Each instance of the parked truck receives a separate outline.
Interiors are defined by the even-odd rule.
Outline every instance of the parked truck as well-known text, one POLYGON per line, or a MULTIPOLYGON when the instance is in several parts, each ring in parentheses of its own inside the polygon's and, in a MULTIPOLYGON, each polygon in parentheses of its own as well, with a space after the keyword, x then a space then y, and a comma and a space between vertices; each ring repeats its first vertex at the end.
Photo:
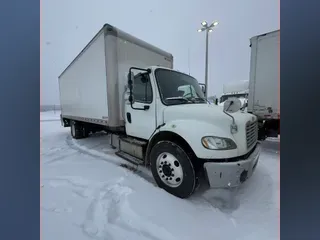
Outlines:
POLYGON ((260 153, 260 149, 257 139, 258 132, 257 119, 254 115, 245 113, 230 113, 224 112, 216 105, 208 104, 197 80, 189 75, 173 70, 173 58, 171 54, 134 37, 106 23, 97 34, 62 73, 59 77, 60 100, 62 109, 61 116, 61 122, 64 127, 70 127, 71 136, 76 139, 86 138, 92 133, 99 131, 104 131, 110 134, 110 144, 117 150, 117 155, 137 165, 143 165, 150 169, 155 180, 159 187, 180 198, 187 198, 193 193, 198 183, 199 174, 203 173, 210 186, 216 188, 235 187, 246 181, 253 173, 257 165, 260 153), (186 94, 181 88, 185 88, 193 89, 186 94))
POLYGON ((219 105, 222 106, 223 106, 224 102, 229 99, 232 98, 238 98, 244 108, 246 107, 248 98, 249 90, 249 82, 248 80, 244 80, 242 81, 238 81, 227 83, 223 85, 223 94, 220 98, 220 102, 219 105))
POLYGON ((257 116, 259 125, 259 139, 263 140, 268 137, 277 137, 280 132, 280 70, 280 30, 279 30, 252 37, 250 40, 251 53, 250 72, 249 92, 248 103, 248 112, 257 116))

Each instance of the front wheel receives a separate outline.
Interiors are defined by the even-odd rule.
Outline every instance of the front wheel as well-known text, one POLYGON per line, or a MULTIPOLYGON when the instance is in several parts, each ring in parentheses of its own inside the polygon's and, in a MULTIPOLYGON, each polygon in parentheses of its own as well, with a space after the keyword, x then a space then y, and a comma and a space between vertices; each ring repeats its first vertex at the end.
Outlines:
POLYGON ((194 168, 192 163, 187 153, 178 145, 172 142, 168 141, 161 141, 155 145, 152 149, 150 153, 150 157, 151 169, 153 176, 159 187, 176 196, 182 198, 186 198, 190 196, 194 192, 196 184, 196 176, 194 168))

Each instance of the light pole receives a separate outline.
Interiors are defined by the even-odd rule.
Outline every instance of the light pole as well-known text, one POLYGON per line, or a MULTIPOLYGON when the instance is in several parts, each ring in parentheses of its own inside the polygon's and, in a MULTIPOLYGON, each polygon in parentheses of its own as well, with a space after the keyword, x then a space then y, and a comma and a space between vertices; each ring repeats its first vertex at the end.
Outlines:
POLYGON ((212 32, 214 27, 218 25, 218 22, 216 21, 209 25, 208 24, 206 21, 201 22, 202 28, 198 30, 198 32, 202 32, 205 31, 206 33, 206 41, 205 58, 205 86, 206 90, 205 92, 205 96, 207 99, 208 87, 208 46, 209 32, 212 32))

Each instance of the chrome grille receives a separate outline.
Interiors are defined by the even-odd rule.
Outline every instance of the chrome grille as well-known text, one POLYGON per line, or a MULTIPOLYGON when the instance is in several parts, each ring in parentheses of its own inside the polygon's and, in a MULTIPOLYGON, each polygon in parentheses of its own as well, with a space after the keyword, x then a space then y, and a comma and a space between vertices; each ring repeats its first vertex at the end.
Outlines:
POLYGON ((257 121, 251 122, 250 121, 246 123, 246 135, 247 149, 252 148, 250 147, 254 146, 258 139, 258 125, 257 121))

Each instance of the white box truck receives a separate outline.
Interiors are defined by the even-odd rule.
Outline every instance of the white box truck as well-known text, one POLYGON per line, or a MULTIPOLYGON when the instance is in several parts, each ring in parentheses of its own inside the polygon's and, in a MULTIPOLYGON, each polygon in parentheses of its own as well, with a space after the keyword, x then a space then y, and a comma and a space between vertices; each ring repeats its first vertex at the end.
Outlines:
POLYGON ((263 140, 267 137, 277 137, 280 132, 280 53, 280 30, 270 32, 250 38, 251 55, 250 68, 249 97, 248 98, 248 112, 257 116, 259 124, 259 139, 263 140))
POLYGON ((237 112, 233 113, 223 112, 218 106, 207 103, 200 86, 196 79, 186 74, 173 70, 173 56, 106 23, 103 27, 59 77, 60 98, 62 111, 61 116, 61 122, 64 127, 70 127, 72 137, 76 139, 84 138, 97 131, 105 131, 111 135, 110 143, 116 150, 119 156, 138 165, 144 165, 151 169, 152 174, 159 187, 180 198, 187 198, 193 193, 198 183, 199 174, 203 173, 212 188, 236 187, 245 181, 251 176, 257 165, 260 153, 260 149, 257 139, 258 130, 256 117, 250 114, 237 112), (180 91, 186 87, 191 88, 191 92, 180 91))
POLYGON ((245 108, 247 104, 248 97, 249 91, 249 82, 248 80, 244 80, 242 81, 238 81, 227 83, 223 85, 223 94, 220 98, 220 102, 219 105, 222 106, 223 106, 224 102, 229 99, 232 98, 237 98, 239 99, 241 103, 241 107, 245 108))

